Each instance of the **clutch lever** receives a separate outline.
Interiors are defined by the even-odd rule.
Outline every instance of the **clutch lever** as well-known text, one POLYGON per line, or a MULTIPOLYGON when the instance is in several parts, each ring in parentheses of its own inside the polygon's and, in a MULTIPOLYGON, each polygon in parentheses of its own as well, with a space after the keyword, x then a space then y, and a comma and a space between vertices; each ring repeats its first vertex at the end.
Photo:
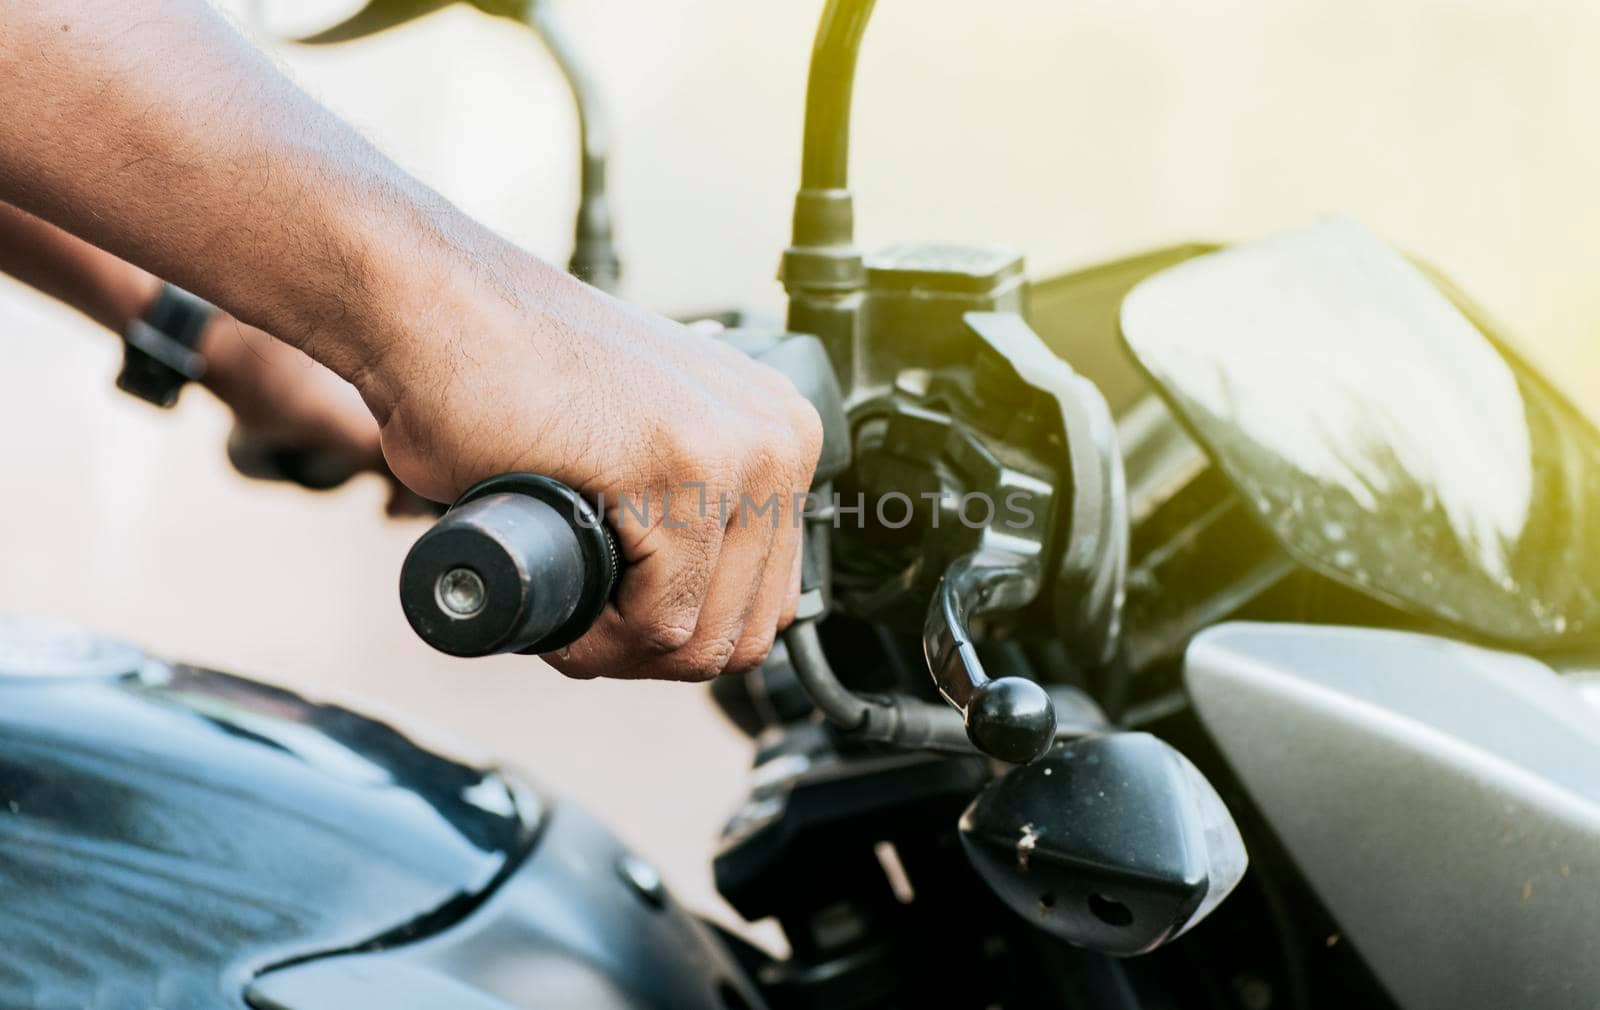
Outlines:
POLYGON ((957 559, 946 570, 929 605, 923 631, 925 659, 941 696, 961 715, 967 735, 978 749, 1003 761, 1024 765, 1042 756, 1055 740, 1057 725, 1055 710, 1047 690, 1037 682, 1013 675, 992 680, 986 675, 970 629, 971 619, 987 611, 1015 609, 1033 601, 1041 587, 1037 563, 1006 551, 980 550, 957 559))
POLYGON ((907 748, 970 754, 973 749, 954 710, 902 694, 866 694, 853 691, 840 682, 821 644, 816 624, 828 611, 825 590, 828 583, 830 520, 825 516, 808 516, 802 548, 802 592, 794 622, 782 636, 799 684, 822 715, 842 731, 855 737, 907 748))
POLYGON ((853 736, 906 748, 970 754, 975 751, 1009 763, 1024 764, 1039 758, 1057 739, 1077 737, 1098 730, 1098 720, 1058 725, 1051 697, 1040 684, 1018 677, 987 678, 973 646, 967 618, 990 609, 1003 609, 1027 602, 1037 593, 1038 577, 1030 562, 993 551, 960 559, 948 570, 930 607, 924 645, 936 682, 949 705, 941 705, 903 694, 854 693, 839 681, 821 645, 815 623, 826 611, 822 590, 829 526, 825 520, 809 522, 804 546, 803 593, 795 622, 783 637, 798 680, 819 711, 836 726, 853 736))

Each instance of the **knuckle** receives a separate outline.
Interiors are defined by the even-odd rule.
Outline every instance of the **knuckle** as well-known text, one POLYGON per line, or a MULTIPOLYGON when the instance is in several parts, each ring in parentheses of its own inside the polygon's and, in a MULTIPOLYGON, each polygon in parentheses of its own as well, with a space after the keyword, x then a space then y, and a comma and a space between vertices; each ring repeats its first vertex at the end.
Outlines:
POLYGON ((755 668, 763 662, 771 651, 775 640, 776 628, 770 628, 762 632, 752 635, 746 635, 733 650, 726 665, 724 672, 731 673, 743 673, 755 668))
POLYGON ((796 387, 791 379, 779 369, 764 364, 760 364, 754 371, 758 377, 757 383, 761 389, 773 396, 785 399, 795 397, 799 395, 796 387))
POLYGON ((652 462, 653 474, 660 484, 671 486, 685 478, 710 482, 720 475, 732 471, 737 457, 736 449, 722 432, 716 413, 704 404, 694 408, 675 411, 668 417, 660 418, 653 423, 651 433, 652 450, 648 455, 652 462))
POLYGON ((814 453, 820 450, 823 439, 823 427, 820 415, 814 404, 802 397, 796 396, 791 411, 791 424, 802 445, 814 453))
POLYGON ((718 556, 725 536, 726 517, 722 513, 727 506, 725 501, 727 492, 714 488, 707 488, 705 505, 697 507, 696 513, 685 518, 687 525, 682 531, 698 545, 692 564, 695 570, 702 573, 707 580, 718 556))
MULTIPOLYGON (((674 636, 684 628, 694 628, 712 577, 715 554, 714 545, 691 539, 676 555, 676 561, 669 574, 669 580, 655 600, 645 604, 644 614, 650 615, 646 623, 652 626, 670 626, 676 629, 674 636)), ((688 638, 674 647, 687 644, 688 638)))
POLYGON ((738 440, 719 434, 707 434, 685 448, 680 457, 680 469, 675 476, 680 480, 689 480, 704 485, 703 493, 713 502, 718 491, 734 486, 737 482, 736 477, 742 468, 744 454, 738 440))
POLYGON ((801 400, 795 408, 792 430, 800 443, 800 462, 809 470, 816 465, 816 459, 822 455, 822 416, 818 414, 809 400, 801 400))
POLYGON ((798 611, 798 593, 790 593, 786 598, 779 614, 775 632, 780 633, 787 630, 795 622, 798 611))
POLYGON ((635 451, 628 454, 640 468, 639 479, 646 480, 659 476, 660 472, 674 465, 682 454, 685 441, 684 434, 685 426, 680 409, 667 413, 654 414, 640 419, 640 427, 637 431, 639 441, 635 451))
POLYGON ((692 620, 687 622, 671 617, 661 617, 647 624, 640 630, 639 643, 644 650, 659 655, 674 653, 685 648, 693 639, 694 629, 692 620))
POLYGON ((703 642, 681 650, 673 656, 668 666, 677 680, 699 682, 713 679, 721 674, 728 664, 736 649, 736 642, 732 637, 718 636, 709 638, 703 642))
POLYGON ((779 483, 779 478, 794 466, 786 447, 771 439, 759 439, 752 444, 745 454, 745 471, 755 484, 764 485, 779 483))
POLYGON ((670 543, 671 590, 669 596, 672 602, 681 607, 697 606, 708 586, 725 536, 725 518, 721 515, 722 507, 715 491, 708 490, 703 501, 694 495, 681 502, 674 500, 669 513, 664 515, 662 532, 670 543))

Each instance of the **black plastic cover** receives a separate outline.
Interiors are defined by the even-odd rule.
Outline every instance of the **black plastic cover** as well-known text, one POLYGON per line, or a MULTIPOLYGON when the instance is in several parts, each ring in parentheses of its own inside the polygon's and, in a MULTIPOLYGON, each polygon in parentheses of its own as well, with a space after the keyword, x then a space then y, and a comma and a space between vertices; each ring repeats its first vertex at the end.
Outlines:
POLYGON ((851 443, 849 426, 838 381, 827 353, 820 340, 816 336, 750 328, 726 330, 720 337, 726 342, 783 374, 816 409, 823 428, 823 447, 814 473, 813 486, 819 485, 833 478, 848 467, 851 457, 851 443))

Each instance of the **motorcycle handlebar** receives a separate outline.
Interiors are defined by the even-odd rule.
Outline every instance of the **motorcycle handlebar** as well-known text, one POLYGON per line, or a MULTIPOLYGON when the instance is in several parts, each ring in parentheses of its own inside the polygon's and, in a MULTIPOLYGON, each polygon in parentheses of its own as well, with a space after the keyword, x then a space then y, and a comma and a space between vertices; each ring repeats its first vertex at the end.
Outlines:
MULTIPOLYGON (((474 487, 416 542, 403 563, 400 584, 401 605, 414 631, 433 648, 460 658, 509 652, 538 653, 553 651, 581 636, 598 617, 618 578, 612 535, 575 492, 557 482, 530 474, 506 474, 474 487), (604 537, 605 554, 584 547, 604 537)), ((822 711, 845 731, 906 747, 951 751, 972 750, 959 711, 907 698, 858 696, 836 681, 808 616, 785 635, 803 687, 822 711)))
MULTIPOLYGON (((440 651, 465 658, 508 652, 544 654, 580 638, 600 615, 620 575, 613 535, 579 495, 555 481, 530 474, 506 474, 474 487, 413 546, 402 567, 400 594, 405 615, 420 638, 440 651)), ((970 753, 975 750, 1014 764, 1037 759, 1054 740, 1087 732, 1083 726, 1057 724, 1053 706, 1038 685, 1015 678, 983 682, 986 687, 1028 688, 1037 694, 1020 723, 1016 704, 994 708, 962 702, 957 709, 901 695, 858 695, 839 682, 823 652, 813 623, 818 613, 805 613, 784 636, 798 679, 817 708, 844 731, 860 737, 908 748, 970 753)), ((820 601, 820 589, 811 586, 806 595, 820 601)))
MULTIPOLYGON (((514 473, 497 476, 472 487, 416 542, 403 563, 400 582, 401 605, 416 634, 433 647, 454 656, 473 657, 509 652, 538 654, 557 650, 581 637, 601 615, 621 575, 614 535, 586 499, 560 482, 534 474, 514 473)), ((964 617, 948 650, 936 635, 929 657, 951 708, 904 695, 871 696, 854 693, 837 680, 812 626, 825 609, 827 523, 808 531, 801 617, 785 636, 798 679, 819 710, 843 730, 868 739, 910 748, 984 753, 1015 764, 1034 760, 1056 739, 1085 732, 1081 726, 1058 726, 1051 702, 1039 686, 1012 678, 989 682, 970 647, 959 650, 966 676, 956 678, 952 648, 967 645, 964 617)), ((808 335, 767 341, 734 332, 729 341, 783 372, 819 410, 825 439, 815 481, 820 488, 849 465, 849 432, 837 384, 821 343, 808 335)))

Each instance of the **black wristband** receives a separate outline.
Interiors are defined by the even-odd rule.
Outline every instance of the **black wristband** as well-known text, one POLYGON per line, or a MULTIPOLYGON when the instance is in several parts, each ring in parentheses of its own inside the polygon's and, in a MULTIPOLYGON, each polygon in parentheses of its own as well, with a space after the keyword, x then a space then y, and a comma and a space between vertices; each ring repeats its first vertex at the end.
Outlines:
POLYGON ((124 332, 124 359, 115 384, 118 388, 162 408, 172 407, 185 384, 204 375, 205 363, 197 349, 200 337, 216 310, 204 301, 173 285, 164 283, 156 300, 143 317, 130 322, 124 332))

